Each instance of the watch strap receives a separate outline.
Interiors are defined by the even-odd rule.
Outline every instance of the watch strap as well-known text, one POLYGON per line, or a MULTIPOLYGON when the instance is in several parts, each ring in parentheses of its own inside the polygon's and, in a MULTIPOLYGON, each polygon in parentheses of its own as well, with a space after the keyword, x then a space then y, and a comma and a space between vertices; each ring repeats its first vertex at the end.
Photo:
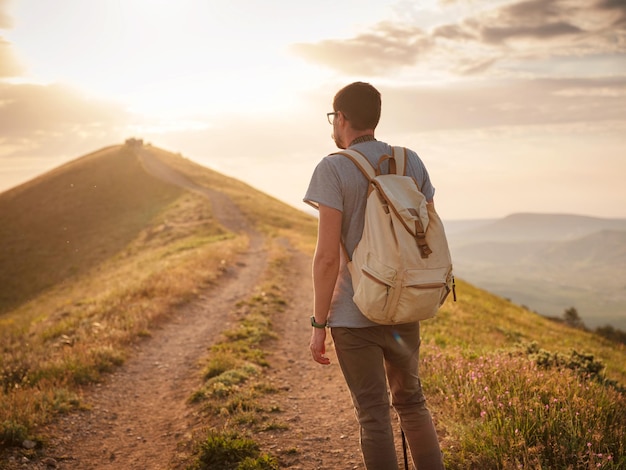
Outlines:
POLYGON ((326 327, 327 326, 327 322, 325 323, 320 323, 316 322, 315 317, 313 316, 310 317, 311 325, 313 327, 321 329, 326 327))

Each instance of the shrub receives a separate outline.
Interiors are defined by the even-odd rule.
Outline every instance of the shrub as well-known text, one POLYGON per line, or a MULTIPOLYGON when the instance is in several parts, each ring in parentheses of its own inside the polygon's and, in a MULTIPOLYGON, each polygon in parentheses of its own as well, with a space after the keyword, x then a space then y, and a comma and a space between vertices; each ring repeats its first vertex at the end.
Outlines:
POLYGON ((213 431, 208 434, 205 440, 200 443, 199 450, 196 462, 190 468, 190 470, 202 470, 206 469, 217 470, 277 470, 278 467, 274 459, 266 455, 260 455, 259 445, 252 440, 235 432, 227 433, 220 433, 213 431))
POLYGON ((0 427, 0 445, 8 446, 12 446, 21 444, 28 436, 28 429, 23 425, 14 421, 4 421, 0 427))

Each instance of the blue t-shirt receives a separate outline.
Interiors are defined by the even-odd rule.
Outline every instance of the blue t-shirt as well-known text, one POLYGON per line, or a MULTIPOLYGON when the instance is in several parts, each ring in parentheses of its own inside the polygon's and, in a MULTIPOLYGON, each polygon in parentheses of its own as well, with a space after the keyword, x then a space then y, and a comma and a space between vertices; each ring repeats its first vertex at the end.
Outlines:
MULTIPOLYGON (((307 191, 303 200, 314 207, 322 205, 342 211, 341 239, 350 257, 361 237, 364 225, 364 218, 368 187, 368 180, 348 157, 337 154, 332 154, 323 158, 318 164, 314 171, 307 191)), ((351 299, 354 295, 351 279, 346 263, 346 259, 342 256, 338 279, 335 288, 329 314, 328 322, 331 327, 348 327, 355 328, 378 325, 365 317, 351 299)), ((435 190, 431 183, 428 173, 422 161, 416 153, 407 148, 407 167, 406 174, 414 178, 427 201, 433 200, 435 190)), ((368 141, 350 147, 364 154, 375 167, 379 159, 384 154, 393 155, 392 146, 380 141, 368 141)), ((384 167, 382 172, 387 172, 388 168, 384 167)))

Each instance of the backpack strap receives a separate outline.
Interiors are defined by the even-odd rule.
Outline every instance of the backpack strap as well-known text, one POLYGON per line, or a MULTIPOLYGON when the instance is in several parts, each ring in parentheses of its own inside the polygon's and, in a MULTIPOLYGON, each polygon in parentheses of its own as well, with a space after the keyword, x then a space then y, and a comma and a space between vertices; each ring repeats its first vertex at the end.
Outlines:
MULTIPOLYGON (((373 165, 369 161, 362 153, 356 150, 352 149, 346 149, 342 151, 336 153, 344 156, 348 158, 353 162, 366 178, 370 183, 375 176, 377 172, 373 165)), ((342 251, 347 261, 351 261, 351 258, 345 245, 342 239, 341 244, 342 251)))
POLYGON ((350 149, 346 149, 342 151, 337 153, 344 156, 348 157, 356 165, 366 178, 370 181, 376 176, 376 170, 366 157, 360 152, 356 150, 350 149))
POLYGON ((407 161, 406 148, 402 147, 393 147, 393 151, 396 169, 395 173, 399 175, 406 175, 407 165, 407 161))
POLYGON ((353 149, 346 149, 337 153, 345 156, 351 159, 354 163, 366 177, 369 181, 377 175, 381 174, 380 168, 382 163, 386 160, 389 160, 389 173, 391 174, 406 175, 407 160, 406 153, 406 149, 403 147, 393 147, 393 156, 388 155, 386 154, 381 156, 375 168, 362 153, 353 149))

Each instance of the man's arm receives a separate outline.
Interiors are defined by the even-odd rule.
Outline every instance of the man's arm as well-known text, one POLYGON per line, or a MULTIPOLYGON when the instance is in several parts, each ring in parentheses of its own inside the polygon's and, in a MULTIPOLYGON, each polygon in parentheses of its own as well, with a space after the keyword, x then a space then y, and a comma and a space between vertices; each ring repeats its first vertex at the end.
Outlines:
MULTIPOLYGON (((342 215, 341 211, 320 204, 319 209, 319 216, 317 242, 313 263, 314 314, 316 323, 326 324, 328 316, 333 293, 339 270, 340 260, 340 248, 342 215)), ((313 328, 310 345, 312 357, 318 363, 326 365, 330 363, 329 359, 324 356, 325 350, 326 328, 313 328)))

